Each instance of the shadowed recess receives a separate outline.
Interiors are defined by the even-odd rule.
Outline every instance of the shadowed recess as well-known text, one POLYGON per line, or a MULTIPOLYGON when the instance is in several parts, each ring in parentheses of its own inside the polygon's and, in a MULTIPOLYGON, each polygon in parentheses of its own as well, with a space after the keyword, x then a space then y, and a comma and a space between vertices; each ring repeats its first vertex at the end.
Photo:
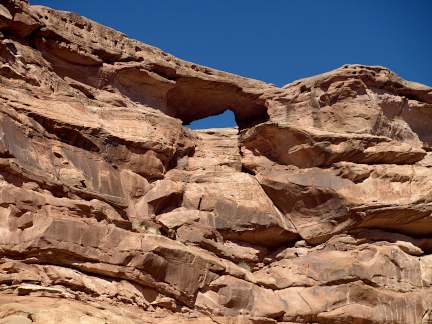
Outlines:
POLYGON ((218 115, 229 109, 234 112, 236 122, 240 129, 247 128, 266 121, 269 119, 266 106, 258 100, 259 95, 246 93, 239 86, 230 83, 211 81, 194 78, 183 77, 177 81, 176 86, 168 91, 166 97, 168 114, 174 111, 174 116, 182 120, 186 126, 189 123, 206 117, 218 115))

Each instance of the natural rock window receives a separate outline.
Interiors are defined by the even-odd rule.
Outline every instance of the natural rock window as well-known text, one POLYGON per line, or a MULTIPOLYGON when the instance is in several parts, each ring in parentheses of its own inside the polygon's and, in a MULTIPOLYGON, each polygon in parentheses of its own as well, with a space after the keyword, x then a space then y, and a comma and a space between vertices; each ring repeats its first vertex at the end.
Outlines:
POLYGON ((221 114, 197 120, 192 122, 188 125, 184 125, 187 127, 194 130, 198 129, 202 129, 219 128, 233 127, 237 126, 234 114, 231 110, 227 110, 221 114))

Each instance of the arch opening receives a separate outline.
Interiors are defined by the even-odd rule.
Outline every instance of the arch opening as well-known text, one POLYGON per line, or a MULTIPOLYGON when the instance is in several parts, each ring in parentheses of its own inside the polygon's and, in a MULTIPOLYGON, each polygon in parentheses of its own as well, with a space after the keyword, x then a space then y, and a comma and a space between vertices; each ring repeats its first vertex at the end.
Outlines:
POLYGON ((223 113, 216 115, 211 116, 196 120, 185 126, 193 130, 202 129, 219 128, 236 127, 238 122, 236 122, 234 113, 230 109, 226 109, 223 113))
POLYGON ((174 112, 173 116, 182 120, 185 125, 210 116, 216 116, 229 110, 234 113, 236 123, 240 129, 248 128, 259 123, 269 120, 269 116, 265 104, 259 100, 259 94, 244 93, 243 89, 236 85, 231 83, 205 80, 190 77, 188 78, 182 78, 177 81, 175 88, 168 90, 166 98, 167 110, 174 112))

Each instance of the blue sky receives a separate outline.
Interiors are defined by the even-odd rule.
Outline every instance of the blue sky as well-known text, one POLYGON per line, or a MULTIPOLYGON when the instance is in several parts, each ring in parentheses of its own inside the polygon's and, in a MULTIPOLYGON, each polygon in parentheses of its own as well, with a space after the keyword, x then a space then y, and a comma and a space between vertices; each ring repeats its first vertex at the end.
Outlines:
MULTIPOLYGON (((326 72, 347 64, 381 65, 390 69, 405 79, 432 86, 432 0, 408 1, 395 0, 329 1, 299 0, 295 1, 227 0, 212 1, 122 0, 87 1, 29 0, 32 5, 43 5, 56 9, 76 12, 88 18, 125 33, 129 37, 157 47, 181 59, 243 76, 268 82, 280 87, 293 81, 326 72)), ((220 127, 229 126, 234 122, 231 116, 222 116, 220 127)), ((206 128, 206 124, 195 126, 191 124, 191 128, 206 128)))

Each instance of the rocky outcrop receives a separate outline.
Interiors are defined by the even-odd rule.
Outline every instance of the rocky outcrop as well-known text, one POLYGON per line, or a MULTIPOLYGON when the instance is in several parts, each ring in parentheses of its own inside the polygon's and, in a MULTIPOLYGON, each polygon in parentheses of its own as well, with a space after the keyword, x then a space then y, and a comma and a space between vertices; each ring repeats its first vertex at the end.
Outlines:
POLYGON ((25 0, 6 0, 0 6, 0 323, 9 323, 269 323, 431 323, 432 241, 432 88, 404 80, 386 68, 350 65, 278 88, 272 85, 186 62, 76 14, 31 5, 25 0), (222 113, 229 108, 234 112, 238 127, 193 131, 183 125, 201 118, 222 113))

